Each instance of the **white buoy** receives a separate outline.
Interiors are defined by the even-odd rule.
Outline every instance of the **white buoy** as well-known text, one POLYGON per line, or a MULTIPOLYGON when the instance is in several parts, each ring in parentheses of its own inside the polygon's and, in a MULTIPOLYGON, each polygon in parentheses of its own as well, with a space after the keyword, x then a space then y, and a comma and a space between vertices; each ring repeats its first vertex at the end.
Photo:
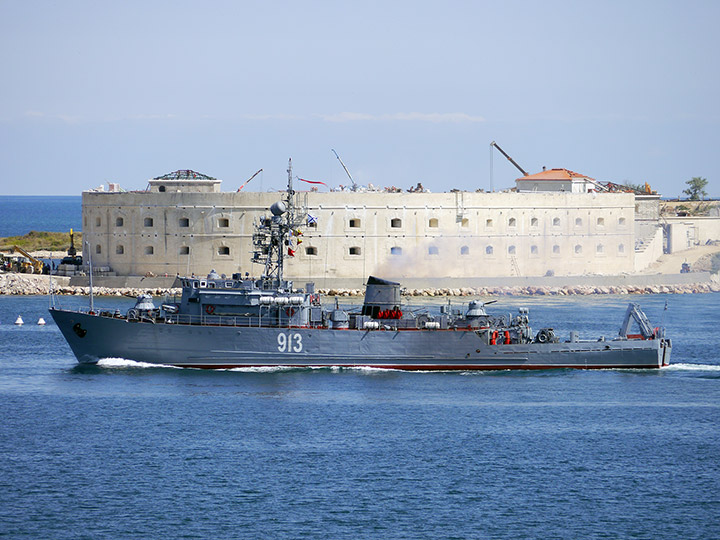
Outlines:
POLYGON ((23 325, 24 323, 24 322, 21 316, 18 316, 14 324, 17 325, 23 325))
POLYGON ((37 322, 37 325, 45 325, 46 323, 44 319, 45 318, 40 317, 37 322))

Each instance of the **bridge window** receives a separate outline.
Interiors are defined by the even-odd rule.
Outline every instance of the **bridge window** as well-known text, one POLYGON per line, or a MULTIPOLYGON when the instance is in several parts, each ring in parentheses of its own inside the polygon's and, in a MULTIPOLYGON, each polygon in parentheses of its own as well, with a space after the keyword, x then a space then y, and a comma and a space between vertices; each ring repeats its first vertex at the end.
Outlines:
POLYGON ((122 227, 124 224, 124 219, 121 217, 117 217, 116 220, 116 227, 122 227))
POLYGON ((190 251, 190 250, 189 246, 181 246, 179 249, 179 254, 182 255, 189 255, 190 251))
POLYGON ((391 221, 391 227, 394 228, 401 228, 402 226, 402 220, 399 218, 393 218, 391 221))
POLYGON ((428 223, 428 226, 431 228, 438 228, 439 224, 438 219, 436 218, 431 218, 428 223))
POLYGON ((349 250, 349 255, 361 255, 361 248, 359 247, 350 247, 349 250))
POLYGON ((218 221, 218 226, 221 228, 225 228, 229 227, 229 219, 227 218, 220 218, 218 221))
POLYGON ((226 255, 224 256, 230 255, 230 248, 227 246, 219 246, 218 249, 218 255, 226 255))
POLYGON ((154 247, 152 246, 146 246, 144 250, 144 253, 147 255, 153 255, 154 253, 154 247))
POLYGON ((391 255, 402 255, 402 248, 397 246, 393 247, 391 247, 390 251, 391 255))
POLYGON ((116 248, 116 254, 120 255, 124 254, 124 246, 122 245, 117 245, 116 248))
POLYGON ((154 225, 154 219, 150 217, 146 217, 145 219, 144 217, 144 227, 153 227, 154 225))
POLYGON ((463 255, 469 255, 469 247, 467 246, 461 246, 460 250, 460 254, 463 255))
POLYGON ((189 227, 189 219, 185 217, 179 219, 179 226, 184 228, 189 227))

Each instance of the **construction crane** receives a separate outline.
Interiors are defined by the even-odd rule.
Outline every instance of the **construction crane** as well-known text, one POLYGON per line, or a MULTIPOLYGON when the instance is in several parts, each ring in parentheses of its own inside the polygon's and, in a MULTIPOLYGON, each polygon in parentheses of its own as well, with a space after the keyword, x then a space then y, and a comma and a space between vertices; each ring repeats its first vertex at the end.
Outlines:
POLYGON ((347 168, 337 153, 334 149, 331 149, 342 166, 352 183, 352 191, 357 191, 358 186, 351 175, 347 168))
POLYGON ((529 176, 529 174, 515 161, 493 140, 490 144, 491 150, 493 146, 506 158, 525 176, 529 176))
POLYGON ((237 192, 239 192, 252 180, 260 173, 264 170, 262 168, 256 172, 245 182, 238 188, 237 192))
POLYGON ((27 260, 23 260, 23 258, 18 258, 17 265, 17 271, 19 272, 33 274, 33 273, 40 274, 44 273, 45 264, 28 253, 28 252, 16 245, 12 249, 22 254, 27 260))

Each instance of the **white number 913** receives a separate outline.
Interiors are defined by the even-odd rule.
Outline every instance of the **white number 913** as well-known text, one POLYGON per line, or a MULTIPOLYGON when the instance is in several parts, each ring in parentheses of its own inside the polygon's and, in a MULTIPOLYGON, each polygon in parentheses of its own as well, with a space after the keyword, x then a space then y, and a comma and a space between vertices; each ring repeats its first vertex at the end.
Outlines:
POLYGON ((302 352, 303 348, 302 341, 302 335, 298 333, 290 333, 286 334, 280 332, 277 336, 278 350, 280 352, 295 352, 297 353, 302 352))

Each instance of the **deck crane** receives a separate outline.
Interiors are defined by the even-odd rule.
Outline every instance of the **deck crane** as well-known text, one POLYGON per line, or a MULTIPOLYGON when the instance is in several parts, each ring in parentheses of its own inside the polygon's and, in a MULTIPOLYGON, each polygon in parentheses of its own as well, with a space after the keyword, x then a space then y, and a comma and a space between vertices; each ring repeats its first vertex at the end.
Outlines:
POLYGON ((491 191, 494 191, 493 182, 493 154, 492 150, 494 146, 505 158, 507 158, 525 177, 530 175, 516 162, 494 141, 492 141, 489 146, 490 154, 490 187, 491 191))

